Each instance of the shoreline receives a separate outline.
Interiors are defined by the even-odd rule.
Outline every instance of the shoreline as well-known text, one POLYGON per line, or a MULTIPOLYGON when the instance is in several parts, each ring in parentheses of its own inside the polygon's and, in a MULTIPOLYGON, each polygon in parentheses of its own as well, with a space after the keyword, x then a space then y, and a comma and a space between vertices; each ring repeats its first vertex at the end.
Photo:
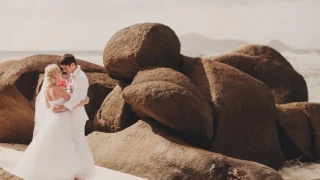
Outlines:
MULTIPOLYGON (((297 163, 294 163, 283 167, 278 171, 285 180, 300 179, 300 180, 319 179, 320 177, 320 162, 301 162, 297 163)), ((22 154, 22 152, 26 149, 28 145, 21 144, 5 143, 0 143, 0 169, 10 172, 13 163, 17 161, 22 154)), ((138 177, 128 174, 98 166, 97 166, 97 177, 89 180, 104 180, 105 178, 109 178, 113 177, 117 178, 121 177, 129 180, 142 180, 143 178, 138 177)))

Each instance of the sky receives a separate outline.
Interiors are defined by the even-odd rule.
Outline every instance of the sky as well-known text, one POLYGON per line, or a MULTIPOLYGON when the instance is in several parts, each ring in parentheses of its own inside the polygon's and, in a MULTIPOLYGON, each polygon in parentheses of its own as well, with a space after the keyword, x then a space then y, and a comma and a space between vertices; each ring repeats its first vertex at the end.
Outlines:
POLYGON ((232 39, 243 40, 253 43, 267 43, 275 38, 294 48, 305 48, 320 49, 320 0, 160 0, 54 0, 0 0, 0 50, 21 50, 25 51, 34 50, 102 50, 110 37, 119 30, 133 24, 145 22, 158 22, 167 25, 173 29, 178 36, 190 33, 197 33, 213 39, 232 39))

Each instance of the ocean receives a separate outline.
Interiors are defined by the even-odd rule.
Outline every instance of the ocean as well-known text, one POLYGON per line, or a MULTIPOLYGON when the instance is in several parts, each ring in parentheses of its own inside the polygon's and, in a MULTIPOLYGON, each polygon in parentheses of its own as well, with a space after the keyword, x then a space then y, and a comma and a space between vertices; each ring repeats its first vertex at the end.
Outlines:
MULTIPOLYGON (((307 83, 309 98, 309 102, 316 102, 320 103, 320 54, 297 54, 286 52, 281 54, 290 62, 297 72, 299 72, 305 79, 307 83)), ((4 62, 8 60, 18 60, 25 57, 37 54, 49 54, 62 55, 66 53, 72 53, 76 58, 84 60, 103 66, 103 51, 56 51, 42 52, 38 51, 22 52, 0 52, 0 63, 4 62)), ((302 180, 312 180, 320 179, 320 162, 318 163, 297 163, 285 166, 279 171, 285 180, 293 180, 297 179, 302 180)), ((202 52, 186 51, 182 50, 182 54, 193 57, 207 57, 215 55, 215 53, 202 52)))

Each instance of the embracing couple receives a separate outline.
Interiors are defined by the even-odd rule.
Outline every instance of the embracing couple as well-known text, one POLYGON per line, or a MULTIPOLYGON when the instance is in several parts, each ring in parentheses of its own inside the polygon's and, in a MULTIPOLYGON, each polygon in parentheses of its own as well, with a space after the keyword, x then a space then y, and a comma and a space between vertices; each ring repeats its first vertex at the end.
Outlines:
POLYGON ((62 78, 62 73, 58 65, 52 64, 46 67, 43 84, 41 90, 37 96, 35 108, 35 124, 33 140, 25 151, 21 159, 13 170, 13 174, 27 180, 72 180, 76 179, 80 180, 90 178, 95 175, 95 167, 93 158, 89 147, 86 141, 84 132, 86 121, 89 119, 83 106, 89 102, 87 95, 89 85, 87 77, 77 64, 74 56, 70 54, 66 54, 61 58, 60 65, 62 70, 70 76, 67 88, 57 85, 62 78))

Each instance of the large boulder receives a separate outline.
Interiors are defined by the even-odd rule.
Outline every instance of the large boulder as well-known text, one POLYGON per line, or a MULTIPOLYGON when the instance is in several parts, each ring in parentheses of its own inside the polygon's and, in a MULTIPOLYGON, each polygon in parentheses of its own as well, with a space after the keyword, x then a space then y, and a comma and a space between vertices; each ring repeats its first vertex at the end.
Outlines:
POLYGON ((94 130, 96 131, 109 132, 117 132, 122 130, 130 126, 139 120, 139 118, 132 110, 131 106, 125 102, 122 91, 127 85, 129 85, 124 82, 119 81, 115 88, 108 95, 104 100, 94 119, 93 124, 94 130))
POLYGON ((14 142, 15 143, 29 143, 32 138, 32 134, 34 123, 34 113, 33 108, 25 97, 13 86, 4 86, 1 81, 4 75, 12 71, 11 67, 19 61, 7 61, 0 64, 0 125, 0 142, 10 143, 14 142))
POLYGON ((5 143, 15 143, 26 144, 30 142, 32 138, 33 133, 34 119, 34 110, 30 103, 16 88, 12 87, 0 87, 0 142, 5 143))
POLYGON ((198 61, 202 59, 198 57, 199 58, 187 57, 189 56, 180 55, 179 57, 180 61, 180 65, 179 72, 184 73, 182 74, 187 75, 192 72, 198 61))
POLYGON ((261 81, 267 85, 271 90, 275 98, 276 103, 283 104, 293 102, 299 102, 308 101, 308 94, 307 87, 306 83, 304 79, 279 52, 267 46, 257 45, 246 45, 234 50, 229 53, 215 57, 210 58, 210 59, 223 63, 230 65, 240 70, 261 81))
POLYGON ((109 77, 109 75, 105 73, 86 73, 87 76, 89 81, 88 98, 89 96, 90 100, 89 104, 85 105, 85 109, 89 118, 89 121, 87 121, 85 131, 86 129, 86 134, 88 134, 95 130, 94 127, 93 123, 95 116, 100 108, 105 97, 113 90, 117 83, 117 81, 109 77))
POLYGON ((152 118, 172 129, 181 133, 187 139, 194 144, 205 145, 211 140, 213 133, 213 114, 210 102, 199 88, 196 87, 192 81, 182 74, 169 68, 151 68, 140 71, 134 79, 131 85, 125 88, 123 92, 123 96, 126 102, 130 104, 139 117, 144 118, 152 118))
POLYGON ((277 113, 278 131, 278 135, 281 146, 286 159, 295 159, 301 157, 308 160, 314 159, 314 152, 311 131, 311 125, 309 121, 308 117, 303 111, 303 110, 290 103, 290 104, 277 105, 277 113))
POLYGON ((14 60, 7 60, 7 61, 0 63, 0 76, 6 72, 8 70, 9 70, 12 65, 18 61, 14 60))
POLYGON ((154 66, 167 67, 177 69, 179 65, 180 42, 177 36, 173 30, 167 26, 157 23, 140 23, 125 28, 119 31, 110 38, 105 47, 103 59, 104 59, 104 64, 108 74, 112 75, 114 78, 133 79, 137 72, 143 67, 154 66))
POLYGON ((165 127, 152 120, 141 120, 124 130, 116 133, 111 133, 94 132, 87 136, 87 139, 92 151, 96 165, 135 175, 141 177, 151 180, 168 179, 204 179, 208 180, 229 179, 253 179, 276 180, 282 180, 282 177, 274 170, 263 165, 253 162, 239 160, 227 157, 222 155, 196 148, 191 146, 183 140, 178 138, 176 134, 165 127))
POLYGON ((273 96, 269 89, 265 84, 233 67, 212 60, 190 59, 185 59, 193 63, 193 69, 182 70, 204 93, 207 97, 211 99, 214 104, 214 112, 216 120, 215 132, 212 144, 212 151, 224 154, 224 155, 240 159, 255 161, 269 166, 276 169, 282 166, 284 159, 278 139, 277 133, 275 109, 275 104, 273 96))
POLYGON ((320 159, 320 103, 313 103, 303 102, 299 102, 297 103, 290 103, 290 105, 292 108, 296 108, 302 110, 308 117, 308 119, 310 123, 311 129, 310 127, 312 145, 315 159, 320 159))

